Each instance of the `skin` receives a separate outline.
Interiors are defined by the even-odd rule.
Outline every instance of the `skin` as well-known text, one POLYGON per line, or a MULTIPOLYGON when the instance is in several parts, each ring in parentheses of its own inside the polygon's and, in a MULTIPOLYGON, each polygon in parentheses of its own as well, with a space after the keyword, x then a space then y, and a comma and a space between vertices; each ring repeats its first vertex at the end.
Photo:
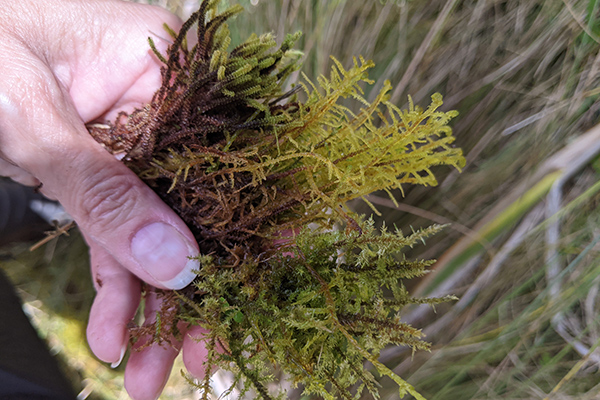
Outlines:
MULTIPOLYGON (((87 334, 90 347, 98 358, 109 363, 119 363, 128 342, 127 326, 139 304, 142 280, 156 287, 169 289, 135 261, 129 243, 140 228, 155 221, 172 226, 197 252, 198 247, 187 227, 163 202, 130 171, 93 140, 85 128, 85 123, 111 121, 119 111, 130 111, 150 101, 160 82, 160 63, 149 50, 146 37, 151 36, 163 54, 168 45, 162 23, 178 29, 182 21, 161 8, 113 0, 30 0, 26 1, 0 0, 0 148, 0 174, 27 185, 42 186, 42 192, 49 197, 57 199, 74 218, 89 244, 92 270, 97 292, 91 311, 87 334)), ((179 349, 183 350, 185 364, 191 374, 201 377, 205 374, 202 364, 207 351, 198 339, 204 333, 197 326, 187 331, 182 342, 173 347, 151 346, 140 352, 132 352, 125 370, 125 385, 132 398, 137 400, 156 399, 160 394, 179 349)), ((149 319, 159 307, 159 300, 152 296, 145 308, 149 319)), ((178 273, 167 266, 166 275, 178 273)))

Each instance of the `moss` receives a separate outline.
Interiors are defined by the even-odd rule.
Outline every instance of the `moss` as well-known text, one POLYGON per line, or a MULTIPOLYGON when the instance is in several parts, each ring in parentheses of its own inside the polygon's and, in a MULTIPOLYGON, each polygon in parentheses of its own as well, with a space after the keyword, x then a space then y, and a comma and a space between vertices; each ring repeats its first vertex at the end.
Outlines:
MULTIPOLYGON (((169 29, 174 41, 164 56, 151 47, 164 64, 162 71, 163 83, 150 104, 128 115, 123 113, 108 128, 90 127, 90 133, 112 153, 121 153, 124 162, 161 196, 191 228, 203 252, 197 279, 182 291, 163 294, 165 304, 155 325, 134 329, 133 337, 150 334, 158 344, 169 340, 180 320, 209 329, 207 366, 233 370, 244 390, 253 389, 263 400, 274 397, 267 389, 276 367, 304 386, 306 393, 328 398, 354 398, 366 390, 377 396, 377 384, 372 374, 362 366, 367 359, 379 374, 390 376, 398 384, 401 396, 408 392, 420 399, 416 390, 377 361, 379 351, 388 344, 409 346, 416 350, 429 348, 420 331, 400 321, 400 312, 406 304, 437 303, 448 299, 413 299, 404 288, 403 280, 423 275, 432 261, 407 261, 401 251, 420 242, 441 228, 436 226, 405 236, 400 230, 375 229, 371 219, 354 214, 345 203, 378 190, 402 189, 403 184, 436 185, 430 167, 442 164, 461 168, 465 161, 460 150, 451 146, 454 139, 447 122, 457 113, 436 111, 443 101, 439 94, 432 95, 432 103, 425 111, 409 102, 409 110, 401 110, 387 101, 392 85, 387 81, 372 104, 363 99, 361 85, 372 83, 367 76, 374 63, 358 58, 348 70, 335 59, 329 77, 319 76, 316 86, 306 77, 286 91, 286 79, 299 68, 299 53, 291 48, 301 34, 288 35, 278 47, 272 35, 253 35, 233 50, 226 20, 243 10, 238 5, 218 13, 218 0, 205 0, 177 34, 169 29), (198 43, 190 48, 185 37, 196 23, 198 43), (362 109, 356 114, 342 104, 346 101, 360 102, 362 109)), ((209 398, 209 377, 199 384, 209 398)))

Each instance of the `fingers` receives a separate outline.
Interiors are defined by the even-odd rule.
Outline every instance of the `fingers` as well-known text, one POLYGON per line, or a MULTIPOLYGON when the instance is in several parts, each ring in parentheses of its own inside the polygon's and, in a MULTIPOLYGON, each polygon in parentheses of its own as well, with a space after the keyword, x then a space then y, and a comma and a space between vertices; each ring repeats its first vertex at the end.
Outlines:
MULTIPOLYGON (((155 57, 148 44, 148 37, 152 37, 158 50, 164 54, 170 42, 169 36, 163 29, 164 22, 177 31, 182 23, 178 17, 160 7, 119 0, 88 0, 84 2, 56 0, 23 2, 4 2, 0 12, 0 48, 10 46, 6 39, 14 39, 44 61, 56 78, 67 90, 80 118, 87 122, 104 116, 112 120, 118 111, 131 111, 149 102, 161 82, 160 61, 155 57)), ((13 52, 1 52, 0 61, 4 67, 4 59, 13 60, 13 52)), ((27 59, 17 57, 16 62, 27 68, 27 59)))
POLYGON ((186 331, 188 332, 184 335, 182 349, 182 355, 184 364, 189 373, 201 381, 204 378, 207 372, 205 362, 208 355, 208 351, 206 347, 206 343, 208 331, 198 326, 193 326, 186 331))
MULTIPOLYGON (((91 310, 87 331, 88 342, 95 355, 103 361, 111 363, 114 368, 121 363, 129 341, 128 324, 134 316, 140 300, 140 281, 120 265, 107 253, 101 248, 91 243, 92 274, 95 286, 98 292, 91 310)), ((155 344, 137 351, 151 339, 143 336, 135 344, 130 354, 125 371, 125 386, 132 399, 137 400, 157 399, 165 386, 181 344, 174 341, 168 344, 160 345, 155 344)), ((191 340, 189 335, 183 332, 186 351, 190 353, 187 357, 191 374, 202 377, 204 371, 202 363, 206 356, 204 345, 191 340)), ((145 325, 149 325, 156 320, 156 311, 160 309, 161 301, 151 292, 145 299, 145 325)), ((191 329, 191 337, 199 337, 197 327, 191 329)))
MULTIPOLYGON (((126 367, 124 380, 126 389, 130 396, 135 400, 152 400, 157 399, 165 386, 178 351, 170 347, 157 345, 153 345, 138 351, 132 351, 126 367)), ((136 346, 140 346, 146 342, 142 341, 136 346)))
MULTIPOLYGON (((149 47, 148 38, 152 38, 157 48, 162 54, 166 54, 167 47, 171 42, 170 38, 163 28, 164 22, 177 31, 182 23, 178 17, 160 7, 113 0, 96 0, 83 3, 74 3, 77 10, 86 7, 92 10, 95 23, 91 35, 100 39, 84 40, 77 40, 69 50, 62 49, 53 59, 54 70, 60 71, 62 66, 70 65, 70 74, 60 74, 60 81, 66 86, 80 116, 85 122, 97 119, 113 120, 119 111, 131 112, 134 108, 140 108, 151 100, 154 93, 161 84, 160 62, 149 47), (90 41, 96 45, 90 46, 90 41), (72 66, 75 59, 76 65, 72 66)), ((89 21, 79 18, 75 22, 82 25, 81 32, 89 32, 89 21)), ((61 18, 47 17, 49 24, 61 18)))
MULTIPOLYGON (((67 211, 94 242, 100 245, 122 265, 143 280, 158 288, 179 289, 189 284, 196 275, 191 271, 198 268, 198 262, 189 258, 198 255, 198 247, 190 231, 170 208, 130 170, 98 145, 87 132, 63 89, 41 63, 32 62, 31 68, 36 72, 27 74, 15 90, 13 96, 0 103, 0 147, 4 156, 44 184, 44 191, 61 202, 67 211)), ((12 67, 7 65, 9 75, 12 67)))
MULTIPOLYGON (((153 400, 158 398, 167 381, 175 359, 179 351, 180 343, 176 342, 170 343, 156 344, 143 348, 150 338, 146 337, 141 337, 134 345, 129 358, 125 371, 125 387, 130 396, 136 400, 153 400)), ((145 325, 149 324, 155 321, 155 312, 160 309, 160 300, 155 294, 151 293, 146 296, 145 310, 144 312, 146 319, 145 325)))
MULTIPOLYGON (((56 51, 60 57, 37 43, 31 46, 19 37, 9 35, 0 42, 0 61, 4 67, 0 79, 0 157, 20 168, 10 173, 29 183, 41 181, 45 193, 61 202, 67 211, 94 242, 103 247, 119 263, 141 279, 156 287, 170 289, 181 289, 193 280, 198 263, 190 258, 198 255, 198 247, 190 231, 171 209, 166 205, 126 167, 101 148, 87 133, 81 115, 93 116, 100 113, 115 102, 132 100, 147 94, 134 91, 132 85, 144 75, 136 65, 132 76, 127 75, 127 62, 142 62, 136 58, 112 59, 116 52, 101 55, 102 64, 85 47, 78 52, 56 51), (90 95, 94 104, 101 102, 91 94, 104 94, 108 99, 100 109, 93 109, 83 99, 82 93, 90 95), (98 74, 98 65, 113 65, 114 62, 124 69, 122 73, 108 69, 98 74), (108 86, 119 88, 109 94, 108 86)), ((101 45, 105 39, 112 46, 118 46, 113 33, 100 40, 96 31, 91 39, 92 47, 101 45)), ((101 9, 106 8, 98 17, 105 16, 116 2, 91 2, 101 9)), ((86 38, 72 37, 72 41, 86 43, 86 38)), ((141 20, 133 18, 127 5, 128 16, 139 25, 141 20)), ((152 11, 155 21, 160 16, 158 12, 152 11)), ((159 66, 154 64, 155 73, 159 66)), ((126 3, 117 2, 124 7, 126 3)))
MULTIPOLYGON (((133 319, 140 300, 140 281, 120 265, 100 247, 91 242, 90 247, 94 284, 98 292, 91 310, 87 331, 88 342, 92 351, 99 359, 116 367, 121 363, 129 342, 128 324, 133 319)), ((128 361, 125 372, 125 382, 126 388, 131 397, 136 400, 155 399, 161 392, 168 378, 180 344, 174 341, 168 344, 155 345, 135 351, 147 343, 149 337, 141 337, 135 344, 128 361)), ((199 327, 192 327, 185 333, 185 326, 179 325, 183 335, 183 360, 189 373, 202 380, 205 373, 204 362, 208 353, 203 340, 207 331, 199 327)), ((160 309, 161 300, 151 293, 146 296, 145 309, 146 320, 144 325, 148 325, 156 320, 155 312, 160 309)))
POLYGON ((133 318, 140 301, 140 281, 128 271, 120 266, 113 258, 101 248, 92 243, 90 247, 92 271, 92 275, 97 292, 90 313, 87 331, 88 342, 92 351, 101 361, 111 363, 114 368, 122 361, 129 341, 128 324, 133 318))
MULTIPOLYGON (((87 132, 83 122, 102 117, 110 117, 122 107, 138 107, 149 100, 160 81, 159 67, 147 46, 146 37, 162 32, 161 24, 165 21, 177 30, 179 20, 162 10, 109 0, 101 1, 92 0, 84 3, 62 2, 60 8, 53 2, 38 2, 29 6, 37 12, 0 12, 0 65, 0 174, 10 176, 25 184, 43 184, 44 193, 59 200, 85 233, 92 252, 92 267, 98 292, 91 311, 87 334, 93 352, 103 361, 120 363, 128 341, 127 323, 131 320, 139 303, 140 283, 136 276, 154 286, 167 289, 181 289, 193 280, 199 262, 189 259, 198 255, 198 247, 190 231, 171 209, 130 171, 98 145, 87 132), (15 15, 19 17, 19 27, 11 22, 15 15), (84 9, 95 23, 84 17, 84 9)), ((157 398, 167 378, 178 348, 151 346, 131 355, 125 374, 127 388, 135 399, 157 398)), ((146 309, 149 319, 158 308, 157 299, 149 298, 146 309)), ((166 48, 166 42, 155 40, 158 47, 166 48)))

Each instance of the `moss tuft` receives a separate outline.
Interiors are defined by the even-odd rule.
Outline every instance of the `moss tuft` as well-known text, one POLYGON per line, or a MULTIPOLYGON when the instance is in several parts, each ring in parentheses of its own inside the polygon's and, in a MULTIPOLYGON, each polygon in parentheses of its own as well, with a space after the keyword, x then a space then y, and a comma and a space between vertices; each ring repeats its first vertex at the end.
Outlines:
MULTIPOLYGON (((190 227, 204 253, 196 281, 183 291, 163 294, 164 306, 152 327, 133 329, 134 336, 148 335, 158 344, 171 339, 179 320, 206 328, 207 366, 233 370, 246 391, 252 387, 263 400, 273 398, 267 389, 274 368, 279 368, 308 393, 327 398, 355 398, 366 390, 377 396, 377 382, 362 365, 369 360, 379 374, 390 376, 398 384, 401 395, 419 393, 376 360, 381 349, 388 344, 408 346, 416 350, 429 348, 420 331, 400 321, 400 312, 406 304, 437 303, 448 299, 413 299, 403 286, 403 280, 423 275, 432 261, 407 261, 401 251, 420 242, 441 228, 436 226, 404 236, 401 231, 376 230, 371 219, 354 214, 345 203, 378 190, 402 189, 403 184, 436 185, 431 168, 437 165, 464 166, 462 151, 451 146, 454 139, 448 124, 456 112, 440 112, 441 94, 432 95, 432 104, 424 110, 410 103, 409 110, 401 110, 387 101, 392 87, 388 81, 371 104, 362 95, 361 84, 371 84, 367 73, 374 64, 359 57, 348 70, 335 59, 329 77, 319 76, 316 86, 306 77, 288 90, 283 89, 291 73, 299 69, 299 53, 291 49, 301 34, 288 35, 278 47, 272 35, 253 35, 233 50, 226 20, 243 10, 238 5, 219 13, 217 0, 205 0, 177 34, 169 29, 174 41, 165 55, 159 54, 150 39, 150 46, 162 62, 163 83, 150 104, 129 114, 122 113, 110 127, 90 126, 90 133, 111 152, 116 154, 168 203, 190 227), (197 44, 189 48, 186 38, 193 25, 197 25, 197 44), (355 114, 342 104, 347 101, 359 102, 363 107, 355 114)), ((210 393, 209 377, 199 384, 206 399, 210 393)))

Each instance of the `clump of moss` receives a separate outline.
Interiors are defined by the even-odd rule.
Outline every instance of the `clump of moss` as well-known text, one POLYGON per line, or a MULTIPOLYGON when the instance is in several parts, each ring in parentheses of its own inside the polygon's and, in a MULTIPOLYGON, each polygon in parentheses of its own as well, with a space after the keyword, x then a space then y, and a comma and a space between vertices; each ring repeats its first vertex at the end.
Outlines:
MULTIPOLYGON (((436 226, 404 236, 400 230, 376 229, 370 219, 354 214, 345 203, 378 190, 401 189, 402 184, 436 185, 431 167, 442 164, 460 168, 465 164, 461 150, 450 147, 454 139, 447 122, 457 113, 436 111, 443 102, 439 94, 432 95, 432 104, 424 111, 410 102, 409 110, 401 110, 386 101, 392 86, 388 81, 372 104, 362 97, 361 83, 373 83, 367 78, 372 62, 357 58, 348 70, 335 60, 329 77, 319 76, 317 87, 306 77, 288 90, 283 89, 290 74, 299 69, 298 52, 291 49, 300 34, 288 35, 278 47, 272 35, 252 36, 232 50, 226 20, 243 10, 238 5, 218 13, 218 0, 205 0, 177 34, 166 27, 174 39, 165 56, 159 53, 150 39, 150 45, 164 64, 162 71, 163 82, 150 104, 128 115, 122 113, 110 127, 90 126, 90 133, 111 152, 116 154, 168 203, 191 228, 203 252, 198 278, 187 288, 175 293, 166 293, 163 313, 156 324, 133 331, 134 336, 151 333, 158 343, 176 334, 178 320, 209 329, 205 339, 209 353, 206 366, 233 370, 243 392, 252 389, 264 400, 275 396, 266 389, 275 367, 283 371, 308 394, 315 394, 327 399, 359 397, 365 389, 377 396, 376 378, 362 366, 368 360, 379 374, 390 376, 398 383, 401 397, 408 392, 420 399, 416 390, 376 360, 381 349, 389 343, 427 350, 420 331, 400 321, 400 312, 406 304, 435 303, 449 299, 413 299, 404 288, 403 280, 423 275, 432 261, 407 261, 401 252, 440 229, 436 226), (189 48, 186 37, 192 27, 197 24, 197 44, 189 48), (344 98, 363 104, 358 114, 341 104, 344 98)), ((198 384, 209 399, 209 377, 198 384)))

